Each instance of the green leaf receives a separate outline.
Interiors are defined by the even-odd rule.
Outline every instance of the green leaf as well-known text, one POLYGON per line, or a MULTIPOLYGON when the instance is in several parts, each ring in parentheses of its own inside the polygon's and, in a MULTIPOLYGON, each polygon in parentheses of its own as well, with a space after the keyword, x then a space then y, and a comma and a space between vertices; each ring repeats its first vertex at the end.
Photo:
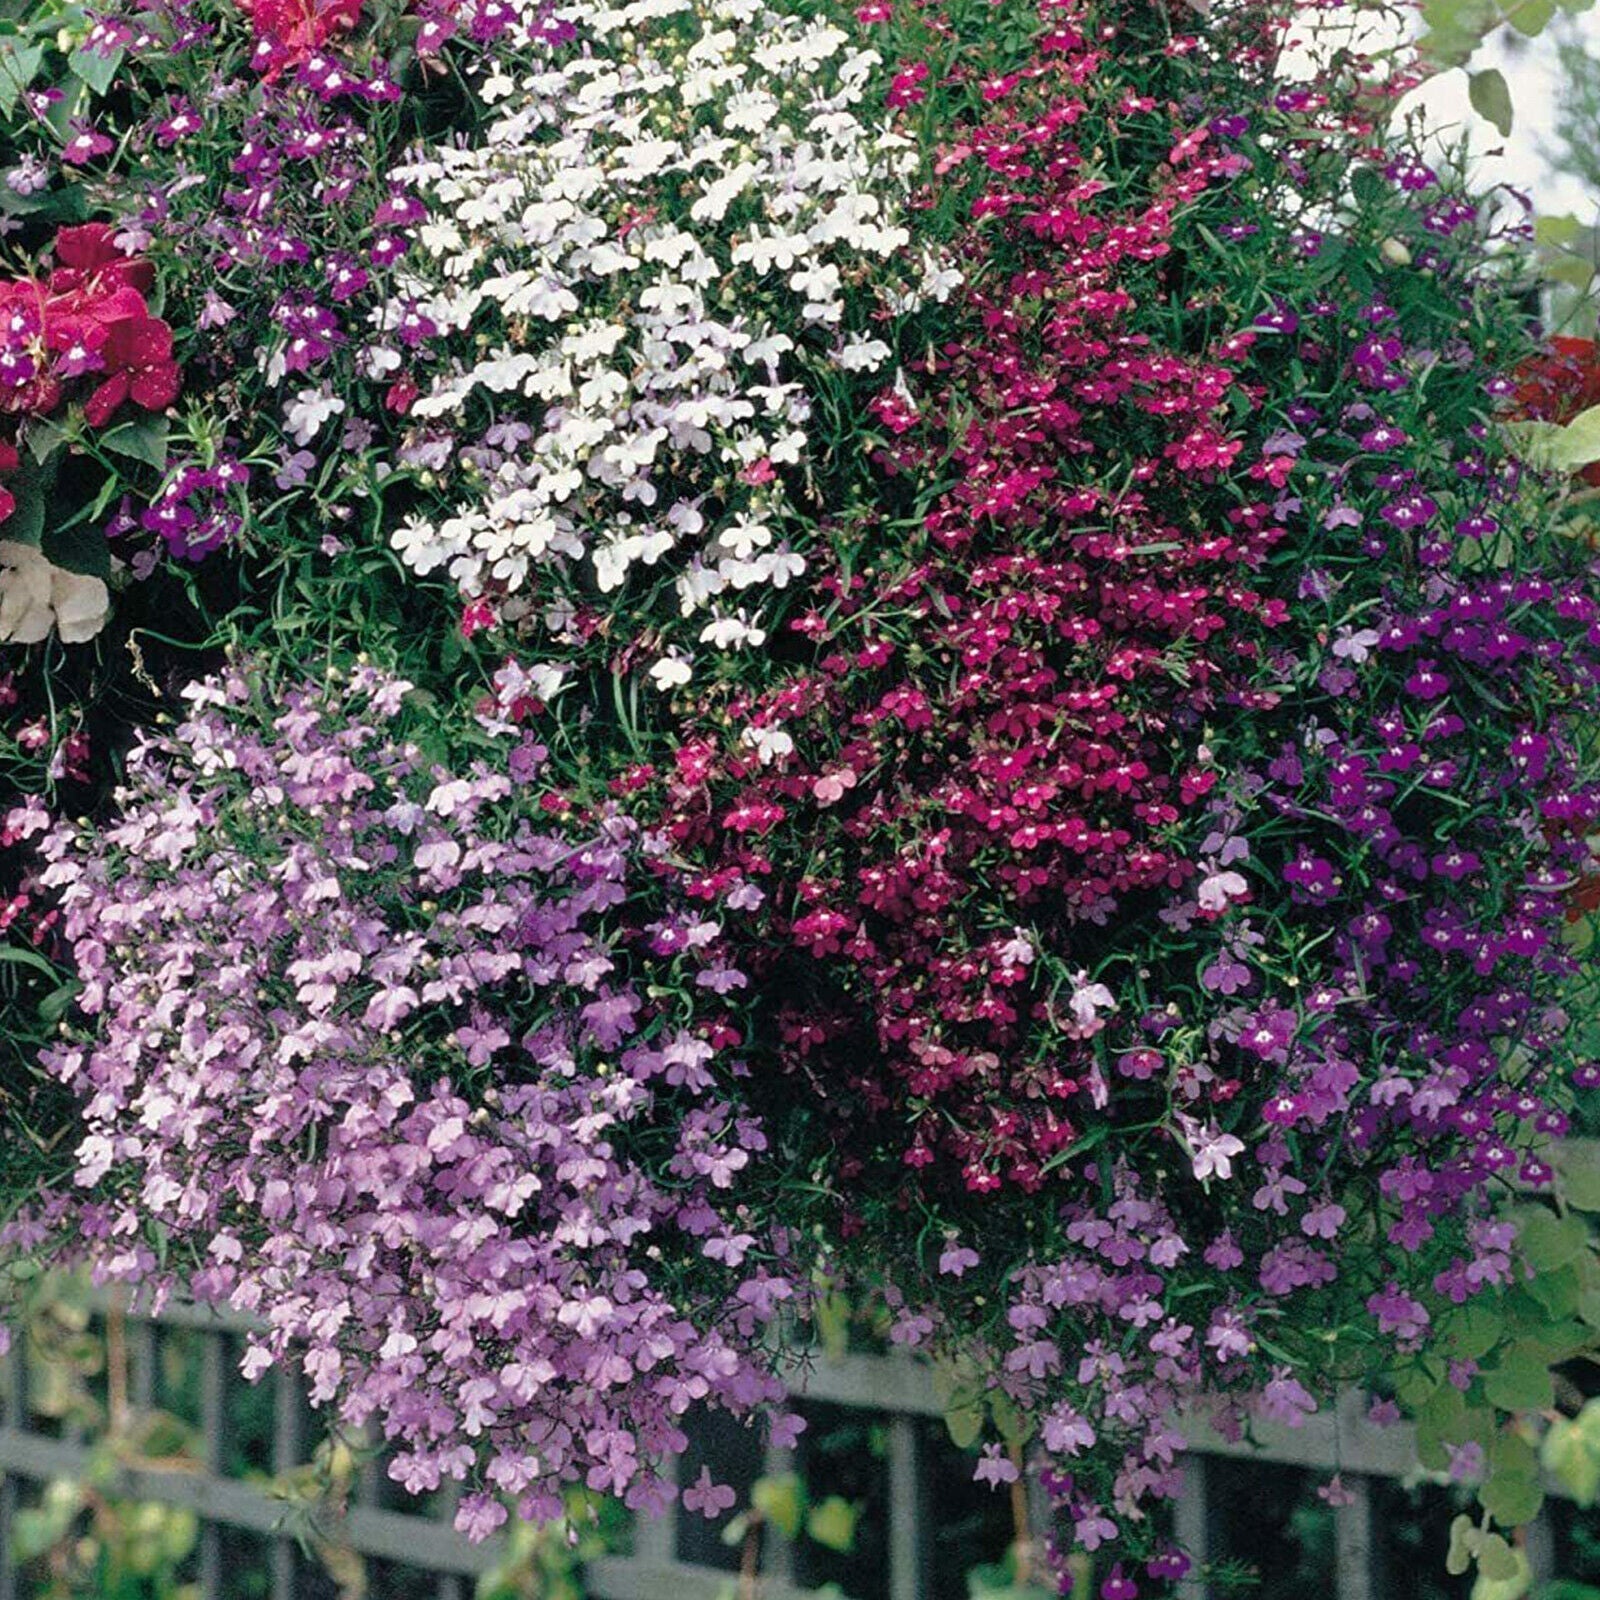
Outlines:
POLYGON ((1364 165, 1356 168, 1351 175, 1350 186, 1353 197, 1362 205, 1372 205, 1380 202, 1387 197, 1388 185, 1381 173, 1372 167, 1364 165))
POLYGON ((0 947, 0 963, 9 963, 26 966, 38 971, 53 979, 57 976, 57 970, 49 961, 35 952, 24 948, 6 945, 0 947))
POLYGON ((1516 0, 1505 9, 1505 17, 1513 29, 1527 37, 1537 36, 1554 17, 1557 9, 1555 0, 1516 0))
POLYGON ((1600 460, 1600 406, 1596 406, 1579 413, 1562 429, 1556 442, 1552 464, 1573 473, 1600 460))
MULTIPOLYGON (((1496 1439, 1489 1452, 1489 1474, 1478 1490, 1478 1500, 1496 1521, 1505 1526, 1515 1526, 1529 1521, 1537 1514, 1544 1497, 1539 1481, 1538 1457, 1532 1446, 1518 1434, 1507 1432, 1496 1439)), ((1479 1553, 1480 1563, 1488 1549, 1492 1535, 1485 1539, 1479 1553)))
POLYGON ((1002 1393, 995 1391, 989 1395, 989 1407, 995 1426, 1001 1437, 1006 1443, 1019 1446, 1026 1443, 1032 1435, 1033 1424, 1017 1405, 1002 1393))
POLYGON ((141 461, 159 470, 164 470, 167 461, 169 425, 165 416, 147 415, 121 423, 99 435, 99 443, 112 452, 141 461))
POLYGON ((1600 1146, 1580 1146, 1575 1150, 1563 1151, 1559 1165, 1562 1195, 1570 1205, 1582 1211, 1600 1212, 1600 1161, 1597 1157, 1600 1146))
POLYGON ((1416 1442, 1419 1460, 1431 1470, 1443 1470, 1448 1462, 1447 1446, 1460 1444, 1465 1441, 1462 1425, 1466 1412, 1464 1396, 1452 1385, 1442 1385, 1416 1413, 1416 1442))
POLYGON ((1544 1493, 1535 1475, 1496 1474, 1489 1478, 1478 1490, 1478 1499, 1499 1524, 1517 1527, 1534 1519, 1543 1505, 1544 1493))
POLYGON ((1504 1331, 1501 1318, 1489 1307, 1470 1303, 1453 1314, 1443 1323, 1443 1330, 1450 1341, 1450 1352, 1455 1359, 1478 1360, 1490 1353, 1500 1341, 1504 1331))
POLYGON ((24 439, 30 453, 35 461, 42 465, 67 442, 68 432, 63 423, 47 418, 33 418, 27 423, 24 433, 24 439))
POLYGON ((1509 88, 1503 75, 1498 69, 1488 68, 1469 74, 1469 99, 1473 109, 1493 124, 1503 137, 1510 137, 1513 123, 1513 108, 1509 88))
POLYGON ((1504 1360, 1500 1366, 1484 1375, 1484 1393, 1494 1405, 1508 1411, 1521 1411, 1545 1408, 1553 1402, 1553 1385, 1547 1366, 1518 1349, 1504 1360))
POLYGON ((44 523, 47 492, 53 486, 55 459, 42 467, 25 456, 7 483, 17 502, 12 514, 0 529, 0 537, 20 544, 37 548, 40 544, 44 523))
POLYGON ((68 65, 73 74, 99 97, 107 93, 125 53, 120 47, 109 54, 103 54, 80 46, 69 58, 68 65))
POLYGON ((45 114, 45 119, 64 143, 73 135, 72 123, 79 111, 85 92, 84 85, 75 78, 70 78, 60 85, 62 97, 53 102, 45 114))
POLYGON ((828 1549, 841 1553, 847 1553, 853 1548, 860 1508, 840 1496, 830 1495, 808 1511, 806 1518, 806 1531, 812 1540, 828 1549))
POLYGON ((1564 1318, 1560 1321, 1542 1326, 1528 1336, 1528 1342, 1549 1367, 1554 1367, 1594 1347, 1593 1332, 1576 1318, 1564 1318))
POLYGON ((984 1417, 981 1405, 957 1405, 949 1406, 944 1413, 944 1419, 949 1436, 958 1449, 967 1450, 974 1446, 982 1434, 984 1417))
POLYGON ((1519 1244, 1525 1259, 1540 1273, 1554 1272, 1580 1256, 1588 1246, 1589 1237, 1586 1225, 1576 1217, 1559 1218, 1549 1210, 1535 1209, 1528 1212, 1520 1219, 1519 1244))
POLYGON ((40 1001, 37 1009, 40 1020, 47 1025, 53 1026, 64 1016, 84 986, 77 980, 69 980, 54 989, 40 1001))
POLYGON ((14 110, 23 91, 28 87, 44 58, 45 51, 42 45, 19 46, 13 41, 0 41, 0 116, 9 117, 14 110))
POLYGON ((1586 1508, 1592 1505, 1600 1491, 1600 1459, 1583 1430, 1576 1421, 1560 1418, 1550 1425, 1541 1447, 1541 1462, 1579 1505, 1586 1508))
POLYGON ((52 565, 64 571, 105 580, 110 576, 110 553, 106 539, 100 527, 86 518, 79 517, 67 524, 49 525, 43 530, 39 548, 52 565))
POLYGON ((1471 1593, 1471 1600, 1519 1600, 1527 1593, 1532 1581, 1532 1572, 1526 1557, 1520 1550, 1513 1550, 1502 1538, 1497 1546, 1491 1546, 1491 1541, 1499 1537, 1492 1535, 1486 1541, 1480 1563, 1480 1572, 1471 1593))
POLYGON ((786 1539, 793 1540, 799 1533, 803 1504, 801 1483, 797 1474, 791 1472, 761 1477, 752 1487, 751 1498, 752 1504, 786 1539))
POLYGON ((1413 1371, 1400 1380, 1396 1386, 1397 1397, 1408 1411, 1416 1412, 1440 1386, 1441 1376, 1420 1363, 1413 1371))

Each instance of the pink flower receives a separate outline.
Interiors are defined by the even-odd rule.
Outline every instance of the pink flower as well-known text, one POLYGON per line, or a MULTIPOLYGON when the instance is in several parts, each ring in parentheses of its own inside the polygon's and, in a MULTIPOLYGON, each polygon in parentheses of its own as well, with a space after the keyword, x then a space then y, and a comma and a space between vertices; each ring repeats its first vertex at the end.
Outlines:
POLYGON ((1019 1475, 1018 1469, 1005 1453, 1002 1446, 991 1443, 984 1447, 982 1458, 974 1470, 974 1480, 988 1483, 993 1487, 1018 1481, 1019 1475))
POLYGON ((682 1502, 687 1509, 698 1512, 708 1519, 714 1519, 732 1508, 736 1502, 737 1497, 733 1489, 713 1482, 708 1467, 703 1466, 695 1483, 682 1491, 682 1502))

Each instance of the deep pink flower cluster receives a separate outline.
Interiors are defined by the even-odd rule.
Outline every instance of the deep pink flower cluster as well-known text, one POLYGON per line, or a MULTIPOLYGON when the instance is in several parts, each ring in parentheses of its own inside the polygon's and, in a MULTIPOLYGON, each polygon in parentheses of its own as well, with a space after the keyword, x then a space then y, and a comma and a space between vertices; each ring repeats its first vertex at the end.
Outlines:
POLYGON ((401 733, 408 683, 372 669, 280 695, 244 664, 193 688, 185 721, 135 752, 116 823, 102 831, 59 825, 41 844, 96 1032, 51 1050, 47 1065, 83 1096, 87 1121, 76 1173, 85 1197, 75 1216, 104 1276, 173 1285, 264 1319, 244 1361, 250 1375, 292 1350, 313 1386, 352 1425, 372 1418, 398 1449, 390 1473, 414 1493, 471 1476, 458 1525, 478 1536, 506 1517, 501 1492, 532 1518, 559 1515, 563 1487, 576 1481, 651 1506, 666 1493, 658 1457, 683 1447, 680 1419, 700 1402, 744 1412, 782 1399, 757 1347, 795 1296, 781 1247, 746 1179, 767 1141, 758 1123, 727 1093, 726 1031, 662 1011, 654 982, 741 981, 721 960, 718 920, 698 908, 658 917, 631 940, 607 934, 653 846, 628 819, 594 814, 561 831, 534 826, 519 803, 547 760, 544 748, 491 715, 483 754, 468 765, 438 766, 401 733))
MULTIPOLYGON (((977 104, 945 137, 928 208, 962 207, 970 222, 953 247, 966 279, 935 352, 877 400, 878 503, 832 524, 834 563, 790 625, 792 666, 692 706, 675 760, 636 774, 706 883, 747 878, 765 891, 743 958, 765 1000, 755 1035, 784 1076, 757 1074, 771 1112, 824 1128, 839 1237, 900 1279, 902 1343, 986 1341, 992 1382, 1040 1426, 1078 1542, 1089 1549, 1137 1528, 1146 1499, 1173 1488, 1174 1412, 1209 1395, 1232 1430, 1252 1411, 1295 1424, 1322 1402, 1329 1368, 1372 1375, 1455 1350, 1457 1306, 1513 1279, 1514 1229, 1491 1214, 1498 1181, 1552 1182, 1529 1146, 1567 1127, 1572 1095, 1564 894, 1586 862, 1600 791, 1575 721, 1600 686, 1600 577, 1587 553, 1543 524, 1538 494, 1483 421, 1509 387, 1495 350, 1516 348, 1516 315, 1481 254, 1487 214, 1363 130, 1329 133, 1323 99, 1273 87, 1259 40, 1234 39, 1237 74, 1196 59, 1210 48, 1046 3, 1030 55, 994 76, 965 61, 952 72, 977 104), (1313 234, 1259 197, 1340 192, 1358 160, 1364 211, 1336 237, 1313 234), (1332 1334, 1342 1355, 1325 1366, 1311 1344, 1332 1334)), ((1494 1347, 1459 1357, 1452 1379, 1480 1403, 1494 1347)), ((1013 1469, 996 1451, 979 1473, 1001 1482, 1013 1469)))

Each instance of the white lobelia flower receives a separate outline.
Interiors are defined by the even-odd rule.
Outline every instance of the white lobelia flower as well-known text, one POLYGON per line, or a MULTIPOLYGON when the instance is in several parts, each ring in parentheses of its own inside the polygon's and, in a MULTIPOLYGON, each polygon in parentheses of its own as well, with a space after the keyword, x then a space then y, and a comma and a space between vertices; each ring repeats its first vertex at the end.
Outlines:
POLYGON ((794 751, 793 738, 784 729, 768 726, 752 726, 744 729, 741 735, 742 742, 754 750, 763 765, 767 765, 794 751))
POLYGON ((1219 1129, 1215 1123, 1201 1124, 1198 1120, 1183 1113, 1177 1113, 1177 1120, 1190 1155, 1194 1178, 1203 1182, 1213 1177, 1225 1180, 1232 1176, 1232 1161, 1247 1148, 1240 1139, 1219 1129))
POLYGON ((1101 1030, 1105 1025, 1101 1013, 1116 1010, 1117 1003, 1110 989, 1103 983, 1091 982, 1086 971, 1080 969, 1072 978, 1073 987, 1068 1003, 1073 1019, 1072 1032, 1079 1037, 1087 1037, 1101 1030))
POLYGON ((332 417, 342 414, 346 408, 346 402, 326 388, 316 389, 301 389, 285 407, 285 419, 294 442, 302 447, 310 443, 332 417))
POLYGON ((672 651, 654 663, 649 670, 649 676, 657 688, 666 691, 685 685, 692 679, 692 668, 688 658, 676 651, 672 651))
POLYGON ((1219 914, 1231 904, 1249 896, 1249 883, 1240 873, 1230 870, 1211 869, 1197 887, 1197 900, 1201 910, 1219 914))
MULTIPOLYGON (((482 470, 475 448, 440 470, 454 505, 395 534, 400 559, 421 573, 445 567, 472 594, 491 583, 540 595, 521 615, 527 625, 591 607, 596 593, 623 610, 616 636, 657 635, 664 653, 649 672, 666 689, 686 683, 696 643, 733 651, 764 644, 768 598, 804 573, 804 555, 781 540, 793 507, 771 468, 805 468, 811 456, 812 385, 827 372, 870 375, 894 359, 896 309, 927 297, 929 275, 954 271, 940 256, 912 253, 906 222, 918 151, 877 122, 872 81, 891 65, 790 0, 577 0, 562 12, 578 32, 571 54, 516 77, 491 65, 484 89, 494 117, 475 143, 422 149, 391 175, 429 204, 397 287, 441 329, 447 356, 413 414, 460 429, 485 401, 523 432, 482 470), (739 613, 707 612, 737 591, 739 613)), ((541 18, 540 0, 506 0, 531 34, 541 18)), ((373 319, 380 342, 402 313, 390 308, 373 319)), ((549 637, 575 642, 565 623, 549 637)))

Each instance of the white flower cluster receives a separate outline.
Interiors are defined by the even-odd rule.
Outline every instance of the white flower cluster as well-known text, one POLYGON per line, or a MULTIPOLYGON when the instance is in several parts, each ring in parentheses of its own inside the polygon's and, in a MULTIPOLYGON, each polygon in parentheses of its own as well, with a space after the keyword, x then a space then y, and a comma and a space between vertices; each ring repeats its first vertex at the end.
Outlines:
POLYGON ((481 89, 499 116, 476 148, 435 148, 396 175, 427 198, 434 215, 419 231, 423 269, 407 289, 419 310, 473 356, 438 376, 411 414, 461 433, 477 418, 494 419, 457 482, 471 491, 446 514, 411 518, 393 536, 402 558, 420 574, 446 569, 467 595, 538 593, 546 627, 560 635, 580 597, 627 596, 630 636, 647 640, 652 679, 664 689, 689 680, 696 646, 759 648, 765 592, 793 584, 805 563, 789 542, 781 469, 810 463, 808 431, 819 376, 873 372, 891 362, 895 320, 952 288, 949 271, 914 256, 900 214, 917 159, 909 141, 868 119, 862 105, 881 59, 825 20, 776 12, 761 0, 642 0, 611 8, 562 8, 580 32, 558 64, 517 77, 497 72, 481 89))

